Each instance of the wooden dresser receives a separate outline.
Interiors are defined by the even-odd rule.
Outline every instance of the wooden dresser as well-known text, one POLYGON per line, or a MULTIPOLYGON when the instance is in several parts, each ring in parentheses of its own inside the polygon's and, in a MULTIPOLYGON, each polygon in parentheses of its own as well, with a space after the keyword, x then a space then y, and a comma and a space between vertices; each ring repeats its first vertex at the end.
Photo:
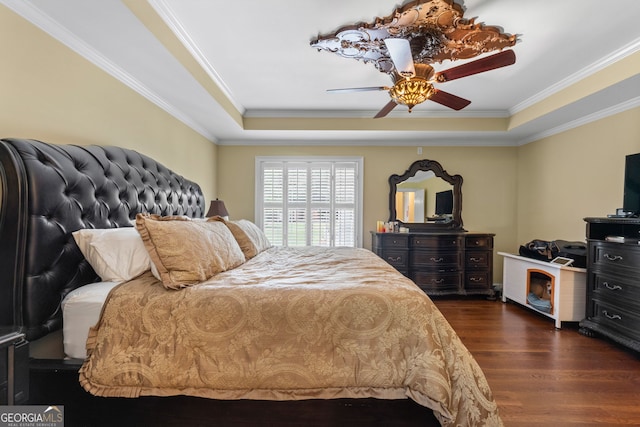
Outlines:
POLYGON ((587 273, 587 294, 586 317, 580 324, 580 332, 589 336, 600 334, 636 351, 640 350, 640 219, 585 218, 587 225, 588 256, 587 273))
POLYGON ((429 295, 464 295, 479 294, 494 297, 493 280, 493 234, 450 231, 446 232, 377 233, 372 231, 372 251, 411 279, 429 295))

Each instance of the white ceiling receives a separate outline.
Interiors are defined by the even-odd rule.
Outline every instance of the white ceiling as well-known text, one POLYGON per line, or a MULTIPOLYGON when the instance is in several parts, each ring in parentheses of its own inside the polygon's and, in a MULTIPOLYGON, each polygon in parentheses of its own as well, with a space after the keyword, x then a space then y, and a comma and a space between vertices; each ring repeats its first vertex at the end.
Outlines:
MULTIPOLYGON (((512 145, 523 144, 620 111, 640 105, 640 69, 616 71, 616 63, 637 55, 640 49, 639 0, 455 0, 465 8, 465 17, 480 23, 501 27, 505 33, 518 35, 515 65, 442 84, 442 89, 472 101, 471 105, 457 113, 428 100, 409 113, 399 105, 386 119, 371 118, 390 100, 385 92, 330 94, 325 89, 390 85, 389 76, 376 70, 374 66, 309 47, 311 40, 349 24, 388 16, 401 4, 391 0, 247 0, 237 1, 203 0, 0 0, 6 5, 217 144, 476 145, 512 145), (598 83, 585 88, 584 79, 597 75, 598 83)), ((463 63, 459 61, 435 65, 436 71, 463 63)))

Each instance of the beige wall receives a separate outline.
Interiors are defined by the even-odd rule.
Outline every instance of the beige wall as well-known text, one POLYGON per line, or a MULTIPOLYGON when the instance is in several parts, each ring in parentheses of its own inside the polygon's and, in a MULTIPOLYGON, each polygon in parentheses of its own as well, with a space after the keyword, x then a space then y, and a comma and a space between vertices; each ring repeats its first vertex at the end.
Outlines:
POLYGON ((141 96, 5 7, 0 4, 0 55, 2 62, 0 70, 0 137, 30 138, 58 144, 72 143, 82 145, 90 144, 117 145, 136 150, 155 159, 179 174, 200 184, 208 200, 216 195, 216 178, 214 166, 217 160, 217 146, 141 96))
MULTIPOLYGON (((640 152, 640 108, 635 108, 565 132, 518 147, 425 147, 422 155, 416 155, 416 147, 362 147, 220 146, 218 168, 219 196, 224 199, 232 217, 254 219, 254 169, 256 156, 282 155, 331 155, 364 156, 364 246, 371 247, 369 232, 374 229, 376 220, 388 218, 388 176, 404 172, 413 161, 425 158, 439 161, 448 173, 463 175, 463 208, 462 213, 465 229, 495 233, 495 252, 501 251, 517 253, 519 245, 535 238, 549 240, 558 239, 583 241, 585 237, 585 225, 583 218, 589 216, 606 216, 622 205, 624 155, 640 152)), ((502 279, 502 257, 496 255, 494 259, 494 281, 500 283, 502 279)))
POLYGON ((616 208, 622 208, 624 167, 625 155, 640 152, 640 108, 635 108, 523 146, 518 149, 517 166, 517 242, 526 242, 536 238, 546 240, 560 239, 569 240, 585 240, 585 217, 602 217, 615 212, 616 208))
MULTIPOLYGON (((449 174, 460 174, 463 178, 462 191, 463 195, 462 214, 465 228, 469 230, 496 233, 496 250, 508 250, 516 244, 516 221, 515 212, 517 147, 425 147, 422 154, 418 156, 416 147, 370 147, 316 146, 306 147, 284 146, 220 146, 218 150, 219 159, 218 168, 219 197, 224 200, 231 217, 254 219, 255 156, 300 155, 363 156, 364 160, 364 247, 371 248, 370 231, 375 230, 376 220, 387 220, 389 215, 388 204, 389 188, 388 177, 393 174, 401 174, 416 160, 427 159, 439 161, 449 174)), ((501 264, 496 264, 497 272, 501 278, 501 264)))

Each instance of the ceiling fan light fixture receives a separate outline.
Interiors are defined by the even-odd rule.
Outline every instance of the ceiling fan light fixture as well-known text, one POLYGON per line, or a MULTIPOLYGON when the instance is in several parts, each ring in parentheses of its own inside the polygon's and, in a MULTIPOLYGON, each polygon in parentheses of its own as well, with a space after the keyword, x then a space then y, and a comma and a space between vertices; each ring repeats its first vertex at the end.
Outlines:
POLYGON ((517 36, 503 33, 499 27, 475 23, 475 18, 465 19, 462 0, 414 0, 395 10, 393 14, 384 18, 377 18, 371 23, 348 24, 331 34, 318 37, 311 45, 319 50, 326 50, 342 56, 374 64, 378 70, 389 75, 395 84, 392 88, 384 87, 352 88, 343 91, 387 90, 391 99, 373 118, 385 117, 398 104, 406 105, 410 113, 413 107, 428 100, 457 111, 469 105, 471 101, 433 87, 433 85, 488 71, 515 63, 514 51, 504 49, 516 44, 517 36), (472 58, 493 51, 501 52, 436 73, 430 64, 472 58))
POLYGON ((405 105, 409 107, 409 112, 411 112, 413 107, 429 99, 434 93, 434 87, 430 82, 424 79, 413 77, 415 78, 403 79, 399 79, 389 91, 390 96, 396 103, 405 105))

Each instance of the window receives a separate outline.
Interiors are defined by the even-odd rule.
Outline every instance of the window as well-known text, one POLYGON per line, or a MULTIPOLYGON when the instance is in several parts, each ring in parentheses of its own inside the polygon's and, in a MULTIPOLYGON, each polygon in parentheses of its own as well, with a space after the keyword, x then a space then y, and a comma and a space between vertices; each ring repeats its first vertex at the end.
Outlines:
POLYGON ((282 246, 339 246, 362 247, 362 158, 292 157, 256 157, 256 223, 262 228, 272 244, 282 246))

